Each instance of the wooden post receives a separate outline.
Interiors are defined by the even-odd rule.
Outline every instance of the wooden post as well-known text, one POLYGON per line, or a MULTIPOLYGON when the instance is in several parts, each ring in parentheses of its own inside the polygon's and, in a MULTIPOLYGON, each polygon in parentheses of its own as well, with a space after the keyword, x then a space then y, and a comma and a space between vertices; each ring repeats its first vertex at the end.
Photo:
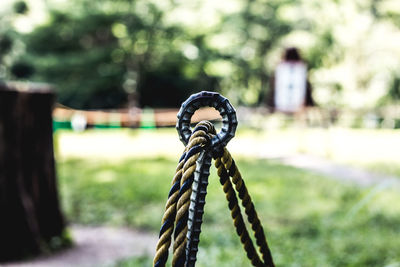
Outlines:
POLYGON ((52 131, 52 111, 55 99, 55 95, 51 88, 45 85, 35 84, 0 84, 0 262, 19 259, 38 254, 45 251, 49 251, 56 245, 63 241, 63 233, 65 226, 64 220, 60 210, 55 171, 52 131))

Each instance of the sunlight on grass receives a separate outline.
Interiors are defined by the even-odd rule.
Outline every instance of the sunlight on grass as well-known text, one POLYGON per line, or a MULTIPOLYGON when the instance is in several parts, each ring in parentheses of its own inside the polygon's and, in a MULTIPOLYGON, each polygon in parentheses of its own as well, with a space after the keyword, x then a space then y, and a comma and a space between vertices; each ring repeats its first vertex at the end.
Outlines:
MULTIPOLYGON (((343 128, 322 129, 292 128, 283 129, 272 129, 264 131, 243 128, 239 129, 235 138, 227 145, 233 155, 244 157, 260 157, 264 158, 289 156, 300 153, 304 153, 328 158, 337 163, 348 164, 359 167, 364 167, 369 170, 384 174, 400 176, 400 142, 398 142, 398 131, 391 130, 341 129, 343 128)), ((57 154, 59 158, 83 157, 116 162, 134 158, 178 157, 183 150, 183 146, 179 139, 175 129, 139 130, 124 129, 126 130, 92 130, 81 133, 76 133, 69 131, 60 131, 55 136, 57 147, 57 154)))
MULTIPOLYGON (((400 208, 394 204, 400 202, 399 192, 388 188, 377 189, 371 188, 358 188, 340 183, 308 172, 264 160, 250 160, 238 159, 237 163, 249 189, 263 225, 276 262, 278 266, 386 266, 400 261, 400 208), (369 194, 374 194, 366 203, 362 202, 369 194)), ((70 222, 84 224, 108 224, 146 229, 157 234, 170 184, 178 160, 157 157, 152 159, 127 159, 117 162, 109 162, 104 160, 72 159, 58 161, 59 179, 64 210, 70 222)), ((235 233, 224 194, 213 169, 210 177, 197 266, 246 266, 250 265, 235 233)), ((117 266, 151 266, 151 255, 118 262, 117 266)))

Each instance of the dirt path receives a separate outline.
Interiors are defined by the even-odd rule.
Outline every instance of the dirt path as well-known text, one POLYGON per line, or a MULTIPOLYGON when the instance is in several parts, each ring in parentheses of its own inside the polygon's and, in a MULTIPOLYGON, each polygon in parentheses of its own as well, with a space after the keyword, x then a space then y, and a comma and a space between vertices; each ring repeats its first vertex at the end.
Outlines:
POLYGON ((136 256, 146 255, 153 255, 156 244, 158 239, 156 235, 137 231, 125 228, 99 227, 75 226, 71 227, 72 234, 75 242, 75 246, 69 249, 47 256, 41 256, 33 260, 15 263, 11 263, 1 266, 36 267, 69 267, 73 266, 78 267, 111 266, 120 260, 136 256))
POLYGON ((278 159, 281 163, 295 167, 304 169, 319 173, 330 177, 334 179, 339 180, 346 182, 352 182, 361 186, 370 186, 380 184, 384 184, 392 186, 396 186, 400 188, 400 180, 398 177, 373 173, 359 168, 333 163, 332 161, 319 157, 307 155, 292 155, 294 156, 283 157, 278 159))

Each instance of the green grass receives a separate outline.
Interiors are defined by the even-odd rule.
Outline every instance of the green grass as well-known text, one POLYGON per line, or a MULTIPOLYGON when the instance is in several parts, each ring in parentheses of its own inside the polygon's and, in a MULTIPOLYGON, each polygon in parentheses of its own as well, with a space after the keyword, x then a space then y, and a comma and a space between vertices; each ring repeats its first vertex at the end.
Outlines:
POLYGON ((382 161, 375 161, 377 162, 369 163, 365 163, 359 164, 361 163, 356 163, 353 165, 359 166, 366 169, 379 174, 387 175, 396 176, 400 178, 400 166, 398 162, 382 161))
MULTIPOLYGON (((245 180, 265 230, 277 266, 400 266, 400 192, 386 187, 360 188, 340 183, 336 181, 298 169, 263 160, 248 160, 238 159, 237 164, 245 180)), ((65 213, 71 222, 83 224, 102 224, 121 225, 144 229, 157 234, 171 180, 176 167, 176 161, 164 158, 132 159, 109 162, 102 160, 71 159, 58 162, 59 180, 65 213)), ((210 177, 197 266, 250 266, 234 230, 225 198, 214 170, 210 177)), ((144 256, 119 262, 116 266, 151 266, 152 258, 144 256)))

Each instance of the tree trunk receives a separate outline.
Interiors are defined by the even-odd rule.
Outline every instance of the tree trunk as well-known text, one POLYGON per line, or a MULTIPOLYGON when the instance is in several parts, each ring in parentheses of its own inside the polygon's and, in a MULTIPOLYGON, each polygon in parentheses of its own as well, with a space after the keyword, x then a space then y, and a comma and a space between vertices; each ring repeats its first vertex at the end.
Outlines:
POLYGON ((59 205, 55 171, 52 132, 52 111, 56 94, 48 87, 43 85, 25 84, 0 84, 0 262, 19 259, 48 251, 63 241, 62 237, 65 225, 59 205))

